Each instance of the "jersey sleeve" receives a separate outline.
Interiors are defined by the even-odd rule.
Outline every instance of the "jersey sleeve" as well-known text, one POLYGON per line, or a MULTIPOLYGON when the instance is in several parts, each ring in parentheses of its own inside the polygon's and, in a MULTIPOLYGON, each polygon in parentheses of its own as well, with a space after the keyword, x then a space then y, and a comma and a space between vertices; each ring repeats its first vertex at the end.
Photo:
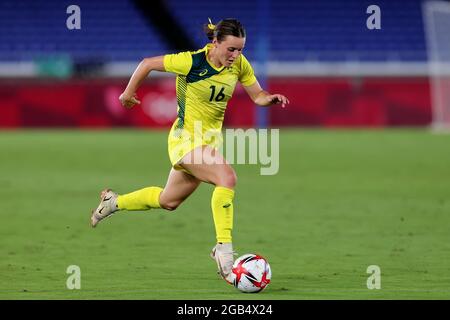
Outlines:
POLYGON ((238 80, 240 81, 243 86, 249 86, 253 85, 256 81, 256 78, 254 74, 254 71, 251 65, 245 57, 245 56, 241 55, 241 68, 238 80))
POLYGON ((190 52, 183 52, 179 53, 173 54, 168 54, 164 56, 164 65, 165 71, 173 73, 180 75, 187 75, 192 67, 192 56, 190 52))

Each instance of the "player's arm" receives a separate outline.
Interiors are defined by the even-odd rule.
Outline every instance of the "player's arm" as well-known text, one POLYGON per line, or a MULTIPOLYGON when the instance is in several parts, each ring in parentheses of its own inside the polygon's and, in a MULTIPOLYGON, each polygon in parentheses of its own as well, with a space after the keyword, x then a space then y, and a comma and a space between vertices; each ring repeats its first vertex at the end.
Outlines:
POLYGON ((261 87, 257 80, 256 82, 249 86, 244 86, 244 88, 247 93, 253 101, 256 104, 260 106, 269 106, 275 104, 280 104, 284 108, 288 103, 289 105, 289 100, 284 95, 278 94, 271 94, 261 88, 261 87))
POLYGON ((140 101, 137 99, 136 92, 138 88, 142 82, 148 75, 152 70, 161 71, 165 71, 164 62, 164 56, 156 56, 158 57, 145 58, 142 60, 132 75, 124 92, 120 95, 119 99, 122 105, 128 108, 132 107, 136 104, 140 104, 140 101))

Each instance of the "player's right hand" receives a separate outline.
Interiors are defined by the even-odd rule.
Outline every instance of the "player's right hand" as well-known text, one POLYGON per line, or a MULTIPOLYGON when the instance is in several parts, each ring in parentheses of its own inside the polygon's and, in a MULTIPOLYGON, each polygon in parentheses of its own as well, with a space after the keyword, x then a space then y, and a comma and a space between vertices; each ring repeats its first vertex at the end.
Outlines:
POLYGON ((139 104, 141 103, 137 98, 137 97, 136 93, 132 95, 130 95, 125 92, 119 96, 119 99, 122 105, 123 106, 127 108, 132 108, 135 104, 139 104))

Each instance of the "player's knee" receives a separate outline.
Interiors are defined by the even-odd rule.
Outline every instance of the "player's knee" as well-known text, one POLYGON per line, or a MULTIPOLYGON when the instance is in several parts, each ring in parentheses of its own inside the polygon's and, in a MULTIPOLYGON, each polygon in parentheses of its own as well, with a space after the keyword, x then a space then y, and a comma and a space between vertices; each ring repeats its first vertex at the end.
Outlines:
POLYGON ((172 211, 176 210, 181 203, 181 201, 164 201, 160 203, 161 207, 166 210, 171 211, 172 211))
POLYGON ((233 169, 229 169, 231 170, 228 170, 220 176, 219 183, 222 186, 230 188, 234 188, 236 186, 237 182, 237 176, 233 169))

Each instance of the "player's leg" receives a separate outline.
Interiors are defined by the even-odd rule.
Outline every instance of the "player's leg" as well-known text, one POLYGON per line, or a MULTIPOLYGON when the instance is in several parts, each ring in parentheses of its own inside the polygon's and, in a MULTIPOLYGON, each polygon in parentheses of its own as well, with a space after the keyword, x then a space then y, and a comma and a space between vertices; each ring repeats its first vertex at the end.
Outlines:
POLYGON ((232 241, 233 207, 234 189, 237 179, 234 169, 230 165, 224 158, 219 151, 208 146, 203 146, 195 149, 181 160, 180 165, 188 171, 199 180, 215 185, 212 197, 211 203, 216 230, 217 238, 217 243, 231 243, 232 241))
POLYGON ((231 270, 234 261, 232 243, 234 189, 237 179, 234 169, 226 161, 219 151, 208 146, 203 146, 197 148, 182 159, 180 165, 191 173, 199 180, 215 185, 211 200, 211 204, 216 233, 217 244, 213 249, 211 256, 216 260, 220 274, 227 282, 231 282, 231 270))
POLYGON ((195 191, 201 182, 200 180, 189 174, 183 171, 171 169, 166 185, 161 193, 159 200, 160 202, 160 206, 165 209, 170 211, 174 210, 187 198, 195 191))
POLYGON ((195 149, 188 154, 180 161, 180 165, 191 173, 199 180, 218 186, 234 189, 237 182, 237 177, 235 171, 218 150, 205 145, 195 149))
POLYGON ((93 228, 99 223, 98 222, 119 210, 126 210, 130 211, 139 210, 145 210, 161 208, 169 210, 175 210, 197 187, 202 182, 190 175, 182 171, 177 171, 172 169, 169 174, 168 180, 164 189, 155 186, 145 188, 123 195, 119 195, 108 189, 103 191, 101 195, 101 201, 99 207, 93 213, 91 217, 91 224, 93 228))
POLYGON ((144 210, 160 208, 170 210, 174 210, 197 188, 201 181, 183 171, 179 171, 171 169, 168 179, 164 188, 156 187, 150 187, 135 191, 118 197, 118 210, 144 210))

